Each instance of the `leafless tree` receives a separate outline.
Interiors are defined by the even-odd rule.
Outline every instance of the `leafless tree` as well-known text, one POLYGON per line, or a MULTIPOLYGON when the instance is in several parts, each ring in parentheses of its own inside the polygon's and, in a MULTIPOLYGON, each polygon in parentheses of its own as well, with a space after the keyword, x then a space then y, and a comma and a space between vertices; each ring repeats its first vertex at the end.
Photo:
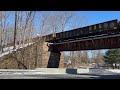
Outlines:
POLYGON ((28 33, 29 33, 28 42, 28 46, 32 41, 32 35, 34 27, 34 23, 35 13, 37 12, 33 11, 35 12, 32 12, 32 14, 30 18, 29 24, 29 28, 28 33))
POLYGON ((103 59, 104 54, 103 54, 102 50, 97 50, 96 56, 95 57, 95 61, 98 66, 105 64, 104 60, 103 59))
POLYGON ((16 49, 16 41, 17 29, 17 18, 18 14, 17 16, 17 11, 15 11, 15 20, 14 33, 14 43, 13 41, 14 45, 14 48, 12 49, 16 49))
POLYGON ((0 24, 1 36, 1 52, 3 52, 3 22, 2 24, 3 13, 4 12, 0 11, 0 24))
POLYGON ((45 11, 47 12, 43 11, 41 12, 39 12, 40 17, 41 15, 40 20, 40 27, 39 32, 40 36, 48 34, 49 32, 47 28, 47 22, 50 22, 48 20, 50 13, 51 12, 45 11), (47 32, 48 32, 48 33, 47 34, 47 32))
POLYGON ((53 35, 54 38, 56 35, 57 30, 58 32, 58 26, 57 22, 58 24, 57 17, 56 15, 52 15, 50 16, 49 17, 49 25, 51 29, 50 31, 52 31, 53 35))
POLYGON ((7 32, 7 28, 8 22, 7 24, 7 19, 9 15, 10 14, 6 11, 0 11, 0 27, 1 35, 0 33, 1 38, 0 36, 1 40, 1 45, 0 43, 1 47, 1 51, 3 52, 4 51, 3 48, 4 48, 6 43, 6 39, 7 35, 6 36, 7 32))
POLYGON ((31 17, 32 13, 32 11, 26 11, 26 17, 25 24, 23 30, 23 35, 24 33, 23 38, 23 46, 25 44, 26 38, 26 29, 28 25, 28 23, 31 17))
POLYGON ((59 24, 58 23, 59 29, 60 31, 64 32, 67 25, 68 24, 69 24, 71 19, 73 18, 74 14, 74 12, 70 11, 61 11, 63 12, 59 12, 58 16, 58 20, 59 24))

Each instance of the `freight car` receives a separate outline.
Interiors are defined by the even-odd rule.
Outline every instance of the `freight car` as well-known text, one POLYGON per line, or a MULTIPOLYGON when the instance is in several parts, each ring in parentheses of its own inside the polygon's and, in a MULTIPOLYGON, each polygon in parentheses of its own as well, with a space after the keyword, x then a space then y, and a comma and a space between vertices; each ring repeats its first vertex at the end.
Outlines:
POLYGON ((55 41, 55 42, 65 39, 63 40, 67 39, 65 40, 69 39, 72 39, 84 37, 92 36, 104 34, 109 34, 107 35, 112 34, 120 33, 119 32, 119 24, 120 24, 118 20, 116 19, 114 20, 113 20, 97 24, 84 27, 71 30, 58 33, 54 34, 56 33, 45 36, 45 41, 51 42, 55 41))

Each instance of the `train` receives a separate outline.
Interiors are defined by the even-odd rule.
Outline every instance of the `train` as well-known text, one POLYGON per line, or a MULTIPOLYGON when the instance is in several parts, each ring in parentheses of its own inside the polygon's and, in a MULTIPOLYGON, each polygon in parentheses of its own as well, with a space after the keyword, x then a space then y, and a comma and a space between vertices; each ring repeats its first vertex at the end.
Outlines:
POLYGON ((58 42, 56 41, 71 39, 85 37, 92 36, 104 34, 109 34, 107 35, 115 33, 114 34, 120 33, 119 32, 119 28, 120 24, 118 20, 116 19, 114 20, 108 21, 101 23, 96 24, 83 27, 74 29, 72 30, 62 32, 50 34, 42 37, 44 38, 46 42, 58 42))

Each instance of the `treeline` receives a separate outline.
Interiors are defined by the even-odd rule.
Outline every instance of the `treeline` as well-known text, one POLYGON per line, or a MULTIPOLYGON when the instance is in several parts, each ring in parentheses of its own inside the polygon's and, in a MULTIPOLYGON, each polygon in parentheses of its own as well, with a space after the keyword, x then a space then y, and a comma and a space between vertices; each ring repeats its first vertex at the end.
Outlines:
POLYGON ((52 11, 54 12, 48 11, 0 11, 0 51, 4 53, 3 48, 9 44, 13 43, 14 49, 17 43, 18 44, 20 45, 23 44, 27 41, 29 43, 31 43, 33 38, 37 37, 38 36, 42 36, 47 34, 54 33, 71 29, 77 27, 81 26, 81 23, 80 24, 75 20, 79 19, 80 22, 82 22, 84 21, 82 15, 78 16, 75 14, 78 12, 66 11, 52 11), (75 22, 77 23, 74 23, 75 22))
POLYGON ((105 55, 103 51, 104 50, 95 50, 91 51, 74 51, 73 53, 73 51, 67 54, 66 54, 64 59, 65 61, 64 66, 68 66, 66 65, 69 60, 71 61, 71 67, 75 67, 73 68, 77 67, 75 68, 82 66, 95 66, 96 65, 97 66, 105 66, 104 55, 105 55), (91 64, 95 63, 95 65, 94 65, 91 64))

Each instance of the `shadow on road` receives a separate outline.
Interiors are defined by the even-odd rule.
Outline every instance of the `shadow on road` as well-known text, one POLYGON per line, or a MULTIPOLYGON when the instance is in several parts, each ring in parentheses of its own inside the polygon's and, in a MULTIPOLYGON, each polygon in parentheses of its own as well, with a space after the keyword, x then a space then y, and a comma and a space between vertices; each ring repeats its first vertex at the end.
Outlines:
MULTIPOLYGON (((102 75, 102 74, 79 74, 81 76, 87 75, 89 77, 85 79, 120 79, 120 74, 111 74, 111 75, 109 75, 108 74, 106 75, 104 74, 102 75)), ((78 75, 78 74, 77 74, 78 75)))

